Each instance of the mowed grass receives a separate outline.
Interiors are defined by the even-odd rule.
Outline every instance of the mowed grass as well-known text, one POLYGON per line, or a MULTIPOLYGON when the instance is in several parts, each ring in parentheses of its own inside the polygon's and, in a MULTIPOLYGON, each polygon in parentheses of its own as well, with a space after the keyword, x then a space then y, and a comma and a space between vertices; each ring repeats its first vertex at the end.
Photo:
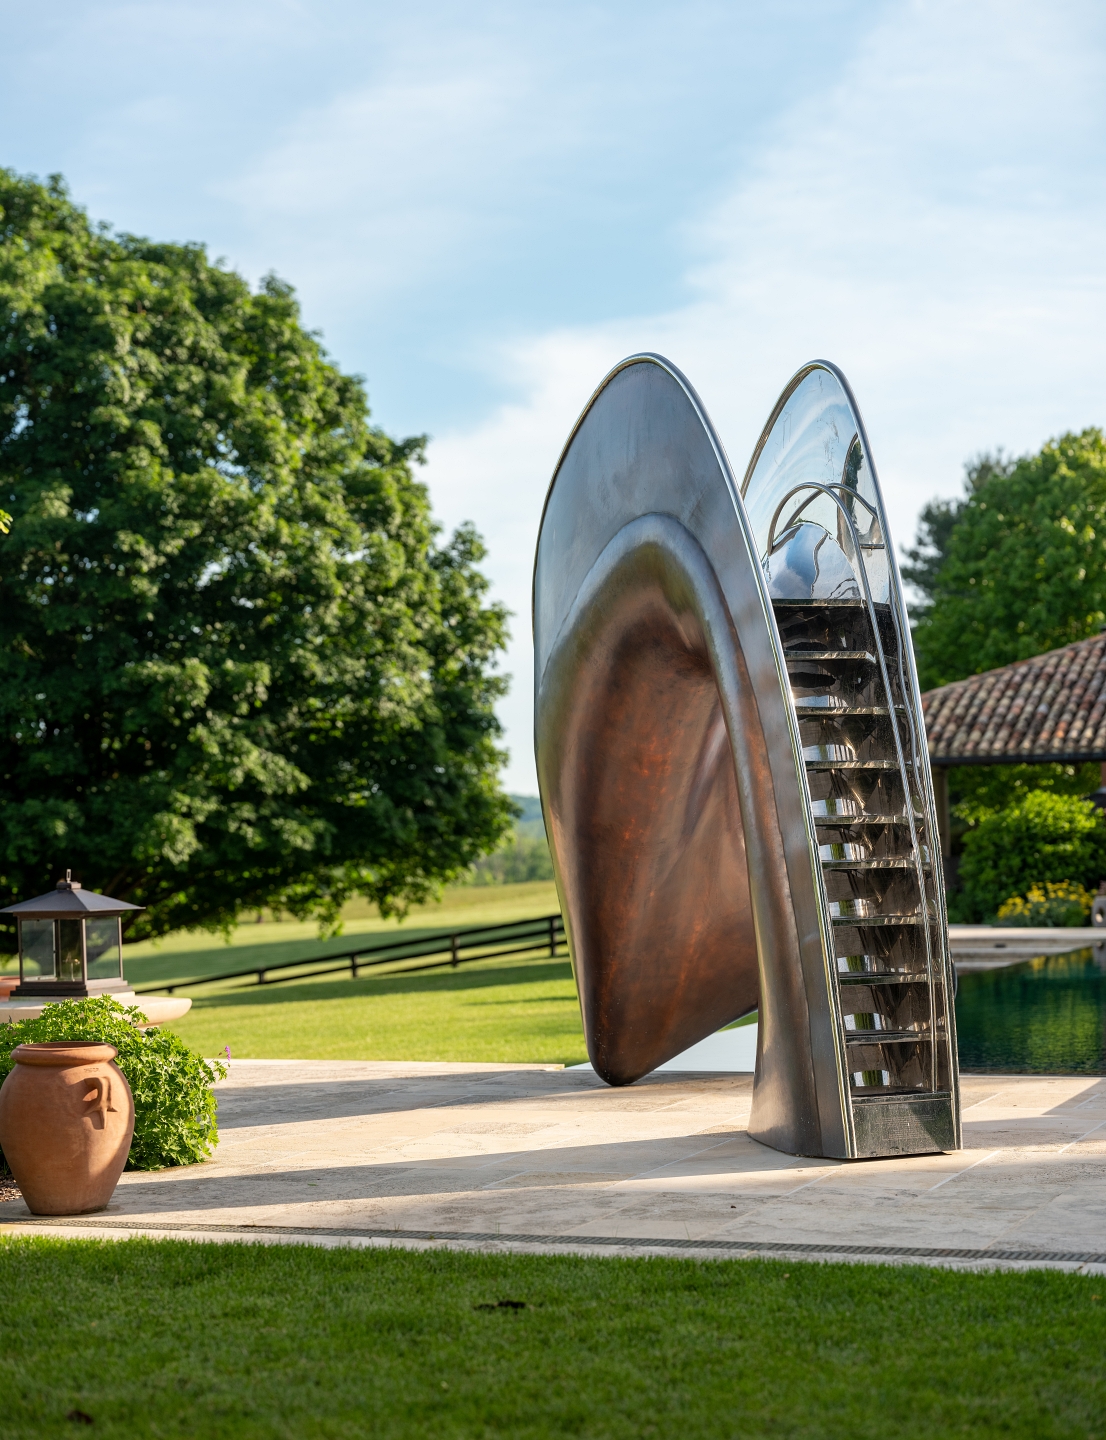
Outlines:
POLYGON ((188 1044, 207 1056, 222 1056, 228 1046, 234 1058, 578 1063, 587 1059, 575 989, 568 960, 526 962, 479 962, 453 970, 361 979, 325 979, 212 993, 195 992, 190 1013, 170 1026, 188 1044))
POLYGON ((229 943, 221 935, 198 931, 179 931, 157 940, 124 945, 124 972, 129 983, 141 987, 244 969, 263 964, 280 964, 345 950, 367 937, 380 941, 420 937, 454 929, 505 923, 559 912, 559 901, 552 881, 499 886, 457 887, 446 891, 441 902, 413 908, 403 920, 384 919, 366 901, 353 901, 343 909, 341 935, 321 940, 315 923, 265 917, 261 923, 245 921, 232 932, 229 943))
POLYGON ((920 1268, 673 1259, 594 1259, 150 1241, 90 1242, 38 1239, 0 1241, 0 1413, 8 1440, 70 1436, 82 1425, 100 1437, 232 1437, 236 1440, 311 1440, 315 1437, 584 1437, 594 1440, 637 1440, 641 1437, 823 1437, 827 1440, 923 1440, 961 1434, 1045 1440, 1106 1434, 1106 1278, 1042 1272, 970 1274, 920 1268))
MULTIPOLYGON (((191 1013, 171 1026, 188 1044, 209 1056, 222 1056, 228 1046, 235 1058, 424 1060, 577 1063, 587 1059, 575 991, 567 961, 481 961, 452 970, 352 979, 336 976, 261 987, 240 982, 180 991, 194 1000, 191 1013)), ((415 938, 482 925, 500 924, 559 912, 559 902, 552 882, 465 888, 447 891, 441 903, 415 909, 402 921, 384 920, 363 901, 346 906, 342 935, 321 941, 314 925, 271 918, 238 926, 228 945, 219 935, 186 931, 124 949, 126 978, 137 988, 341 952, 363 939, 415 938)))

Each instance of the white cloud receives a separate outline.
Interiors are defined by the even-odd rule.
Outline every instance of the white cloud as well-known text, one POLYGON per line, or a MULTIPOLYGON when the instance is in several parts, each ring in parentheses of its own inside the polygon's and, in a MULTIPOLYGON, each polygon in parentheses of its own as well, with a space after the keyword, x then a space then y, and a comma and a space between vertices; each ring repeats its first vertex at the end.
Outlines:
MULTIPOLYGON (((512 130, 509 121, 523 78, 506 56, 484 55, 479 68, 443 76, 391 74, 386 81, 334 97, 322 106, 297 116, 288 136, 269 150, 243 177, 221 183, 220 193, 249 210, 260 233, 273 228, 302 248, 302 262, 314 272, 317 297, 334 288, 354 294, 359 304, 402 292, 432 273, 439 276, 455 268, 450 257, 461 257, 485 240, 494 223, 494 185, 487 176, 486 153, 512 130), (485 205, 473 205, 470 176, 484 171, 485 205)), ((501 167, 508 172, 517 161, 518 135, 502 154, 501 167)))
POLYGON ((872 29, 847 66, 782 118, 753 168, 707 213, 688 217, 689 275, 699 298, 668 313, 523 338, 502 352, 502 372, 522 396, 472 430, 446 436, 431 448, 430 478, 437 508, 444 519, 474 518, 486 535, 497 591, 517 613, 511 658, 514 692, 502 708, 512 754, 509 784, 532 790, 529 576, 540 511, 552 466, 579 410, 610 364, 634 350, 660 349, 687 373, 704 398, 740 473, 779 390, 797 366, 816 355, 837 360, 851 380, 866 417, 898 544, 910 541, 919 505, 935 493, 956 491, 964 459, 984 447, 1035 448, 1052 433, 1106 420, 1099 374, 1106 324, 1106 214, 1100 188, 1086 177, 1101 174, 1103 37, 1098 13, 1086 5, 902 4, 872 29))
POLYGON ((1104 420, 1099 372, 1106 321, 1103 194, 1105 11, 1091 0, 805 0, 570 0, 526 6, 430 0, 399 8, 376 0, 197 0, 185 7, 162 0, 73 0, 62 21, 40 6, 11 11, 8 82, 0 101, 9 164, 43 173, 62 168, 93 213, 145 234, 203 239, 254 278, 272 267, 298 285, 308 325, 319 325, 345 368, 366 371, 377 416, 391 429, 434 431, 429 475, 438 512, 449 523, 471 517, 487 537, 497 593, 516 611, 508 721, 514 787, 532 789, 528 597, 534 538, 549 474, 578 410, 609 366, 634 349, 660 349, 691 376, 741 469, 780 387, 803 360, 823 354, 843 365, 864 408, 900 544, 925 498, 957 489, 962 461, 983 446, 1029 449, 1059 430, 1104 420))
POLYGON ((542 337, 505 357, 513 379, 527 396, 523 402, 505 405, 477 429, 438 440, 431 447, 428 474, 437 515, 450 530, 464 520, 474 520, 490 546, 486 571, 495 578, 495 597, 506 601, 513 612, 510 648, 503 667, 512 677, 511 691, 499 711, 506 728, 511 757, 507 786, 523 793, 536 793, 532 753, 532 662, 530 597, 535 545, 542 506, 552 471, 571 427, 595 385, 625 347, 618 333, 579 331, 542 337))

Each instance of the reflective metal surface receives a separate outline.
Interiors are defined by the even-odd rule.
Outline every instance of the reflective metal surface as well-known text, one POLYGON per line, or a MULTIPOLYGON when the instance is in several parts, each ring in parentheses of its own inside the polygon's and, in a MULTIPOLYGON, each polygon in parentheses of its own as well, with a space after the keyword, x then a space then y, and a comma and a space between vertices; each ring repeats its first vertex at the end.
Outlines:
POLYGON ((867 439, 846 382, 833 367, 818 363, 801 370, 784 392, 756 450, 741 490, 763 567, 790 683, 826 910, 826 953, 833 958, 830 974, 844 1028, 843 1070, 854 1133, 865 1108, 927 1096, 947 1107, 946 1129, 958 1137, 959 1122, 950 970, 931 779, 905 610, 867 439))
POLYGON ((572 434, 549 489, 535 566, 536 749, 541 789, 590 1058, 609 1083, 627 1084, 758 1005, 760 1016, 751 1134, 792 1153, 846 1157, 957 1148, 959 1121, 943 897, 934 865, 932 794, 904 609, 864 431, 843 379, 827 364, 808 366, 790 383, 768 423, 741 488, 693 388, 660 356, 634 356, 606 377, 572 434))

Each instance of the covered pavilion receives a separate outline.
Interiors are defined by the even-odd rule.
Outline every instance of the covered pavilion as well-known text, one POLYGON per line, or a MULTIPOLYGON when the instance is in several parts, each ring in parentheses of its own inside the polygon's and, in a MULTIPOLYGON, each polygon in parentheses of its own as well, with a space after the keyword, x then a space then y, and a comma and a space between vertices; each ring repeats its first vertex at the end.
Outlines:
POLYGON ((1106 799, 1106 633, 928 691, 921 698, 933 776, 942 856, 947 860, 950 854, 948 770, 958 765, 1073 763, 1096 761, 1102 765, 1103 791, 1097 792, 1106 799))

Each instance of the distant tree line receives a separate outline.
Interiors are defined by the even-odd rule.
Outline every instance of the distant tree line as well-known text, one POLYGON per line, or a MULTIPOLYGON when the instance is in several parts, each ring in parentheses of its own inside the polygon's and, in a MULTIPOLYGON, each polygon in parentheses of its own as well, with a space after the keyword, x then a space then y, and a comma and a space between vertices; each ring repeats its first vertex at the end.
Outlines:
POLYGON ((472 882, 477 885, 493 885, 553 880, 554 872, 539 799, 535 796, 512 794, 509 799, 517 806, 518 816, 513 832, 503 840, 497 850, 477 861, 472 870, 472 882))

